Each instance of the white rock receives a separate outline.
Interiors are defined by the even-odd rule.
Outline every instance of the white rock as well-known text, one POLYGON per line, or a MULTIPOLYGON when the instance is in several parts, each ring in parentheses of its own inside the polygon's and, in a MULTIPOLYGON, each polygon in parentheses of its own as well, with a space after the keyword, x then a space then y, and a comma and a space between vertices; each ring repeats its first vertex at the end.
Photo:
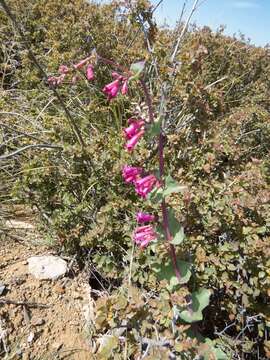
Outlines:
POLYGON ((67 271, 67 262, 62 259, 56 256, 55 256, 49 255, 51 256, 38 256, 32 257, 28 259, 28 269, 30 274, 31 274, 38 279, 48 279, 55 280, 64 275, 67 271))

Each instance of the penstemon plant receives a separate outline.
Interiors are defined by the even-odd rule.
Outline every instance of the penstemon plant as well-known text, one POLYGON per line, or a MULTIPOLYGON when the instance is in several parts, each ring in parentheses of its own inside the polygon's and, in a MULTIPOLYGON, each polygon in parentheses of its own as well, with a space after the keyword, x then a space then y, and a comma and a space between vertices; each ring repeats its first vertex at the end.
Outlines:
MULTIPOLYGON (((136 217, 137 226, 132 233, 133 242, 142 250, 163 241, 168 254, 167 259, 163 259, 161 263, 157 261, 152 264, 152 269, 156 274, 159 280, 164 283, 167 291, 172 294, 182 287, 186 287, 184 300, 179 303, 175 302, 173 306, 173 319, 174 323, 191 324, 188 335, 201 341, 201 337, 195 324, 203 319, 203 311, 209 304, 211 290, 201 288, 191 293, 187 290, 187 285, 191 278, 192 272, 192 263, 179 258, 178 251, 186 238, 183 227, 177 219, 174 210, 168 204, 167 200, 171 194, 179 193, 185 191, 185 186, 179 185, 166 170, 165 166, 164 151, 166 140, 166 134, 164 130, 166 126, 166 119, 162 112, 166 100, 162 97, 159 112, 155 111, 152 98, 148 89, 144 74, 147 66, 145 61, 133 63, 128 70, 122 66, 112 61, 99 56, 94 50, 91 55, 70 67, 62 64, 59 68, 59 76, 48 77, 48 84, 53 87, 60 86, 65 81, 76 83, 80 79, 78 71, 90 82, 95 79, 94 69, 100 61, 114 68, 111 74, 113 81, 103 87, 102 91, 109 103, 118 96, 125 96, 129 94, 129 86, 133 83, 142 89, 149 114, 143 118, 135 115, 127 119, 127 127, 123 129, 124 145, 126 151, 131 154, 135 152, 142 138, 152 143, 157 143, 158 171, 149 171, 146 166, 142 168, 130 163, 122 166, 122 177, 127 185, 133 186, 137 195, 149 204, 148 208, 152 205, 153 213, 143 212, 139 208, 136 217), (160 215, 154 213, 157 208, 160 215)), ((221 350, 214 347, 209 339, 205 339, 216 359, 225 359, 224 354, 221 350)))

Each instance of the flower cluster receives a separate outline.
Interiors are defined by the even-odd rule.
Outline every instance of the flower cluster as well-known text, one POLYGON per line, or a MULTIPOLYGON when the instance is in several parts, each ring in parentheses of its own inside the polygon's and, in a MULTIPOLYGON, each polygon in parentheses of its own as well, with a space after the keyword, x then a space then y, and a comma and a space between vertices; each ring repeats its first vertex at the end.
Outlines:
POLYGON ((152 226, 153 225, 147 225, 139 227, 134 231, 134 235, 133 238, 135 243, 142 249, 146 247, 149 243, 157 238, 157 235, 154 230, 152 226))
POLYGON ((128 121, 128 127, 124 129, 124 136, 127 141, 125 147, 128 151, 132 151, 135 147, 138 142, 145 132, 144 125, 145 127, 145 121, 142 119, 136 119, 130 118, 128 121))
MULTIPOLYGON (((85 72, 85 75, 88 81, 92 81, 95 77, 94 72, 94 68, 92 64, 90 62, 92 57, 88 57, 69 67, 65 65, 60 65, 59 69, 58 70, 59 76, 49 76, 47 80, 49 84, 53 86, 57 86, 61 85, 67 76, 74 73, 74 70, 80 70, 84 68, 85 72)), ((74 85, 79 79, 79 78, 76 74, 72 76, 71 81, 74 85)))
POLYGON ((103 91, 107 96, 109 101, 117 96, 120 91, 121 91, 122 95, 126 95, 128 91, 128 78, 121 75, 116 72, 114 72, 113 71, 112 76, 115 80, 112 82, 104 86, 103 91))
POLYGON ((147 195, 152 191, 154 187, 159 187, 160 183, 158 179, 153 175, 152 174, 141 177, 143 170, 142 168, 134 167, 126 165, 125 164, 122 171, 122 175, 124 179, 127 183, 133 183, 135 187, 135 192, 143 198, 146 199, 147 195))

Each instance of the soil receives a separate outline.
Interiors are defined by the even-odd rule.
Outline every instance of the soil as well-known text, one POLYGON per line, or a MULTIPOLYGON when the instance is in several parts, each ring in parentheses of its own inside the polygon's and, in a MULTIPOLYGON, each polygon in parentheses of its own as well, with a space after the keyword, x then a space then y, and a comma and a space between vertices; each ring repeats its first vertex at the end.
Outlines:
MULTIPOLYGON (((30 238, 24 235, 25 241, 12 240, 7 237, 0 239, 0 285, 5 284, 5 289, 2 294, 0 289, 0 359, 18 359, 27 360, 38 359, 43 360, 60 359, 83 360, 92 359, 90 348, 89 336, 85 314, 89 309, 90 289, 85 276, 73 267, 67 276, 56 281, 38 280, 28 273, 27 259, 32 256, 54 254, 46 246, 34 245, 30 238), (26 305, 11 304, 7 302, 22 302, 26 305), (38 305, 45 305, 48 307, 42 307, 38 305), (32 307, 30 303, 36 303, 32 307)), ((34 227, 30 224, 20 220, 23 227, 28 230, 34 227)), ((68 258, 69 264, 75 263, 68 258)))

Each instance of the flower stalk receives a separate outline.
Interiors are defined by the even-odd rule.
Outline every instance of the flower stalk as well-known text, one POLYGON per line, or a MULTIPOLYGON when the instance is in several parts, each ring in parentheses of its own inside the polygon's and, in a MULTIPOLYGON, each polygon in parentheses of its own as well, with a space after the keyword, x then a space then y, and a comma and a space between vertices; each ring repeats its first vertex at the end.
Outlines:
MULTIPOLYGON (((172 237, 170 230, 169 224, 168 207, 164 198, 161 203, 162 217, 162 221, 163 229, 165 233, 166 240, 168 244, 169 248, 168 250, 171 258, 175 274, 179 282, 181 281, 181 274, 177 264, 177 258, 175 248, 173 244, 171 243, 172 237)), ((163 183, 164 169, 164 136, 162 126, 160 128, 158 148, 159 156, 159 172, 161 183, 163 183)), ((144 80, 141 79, 140 82, 145 95, 146 103, 147 104, 150 123, 154 123, 154 113, 153 109, 152 100, 144 80)))

